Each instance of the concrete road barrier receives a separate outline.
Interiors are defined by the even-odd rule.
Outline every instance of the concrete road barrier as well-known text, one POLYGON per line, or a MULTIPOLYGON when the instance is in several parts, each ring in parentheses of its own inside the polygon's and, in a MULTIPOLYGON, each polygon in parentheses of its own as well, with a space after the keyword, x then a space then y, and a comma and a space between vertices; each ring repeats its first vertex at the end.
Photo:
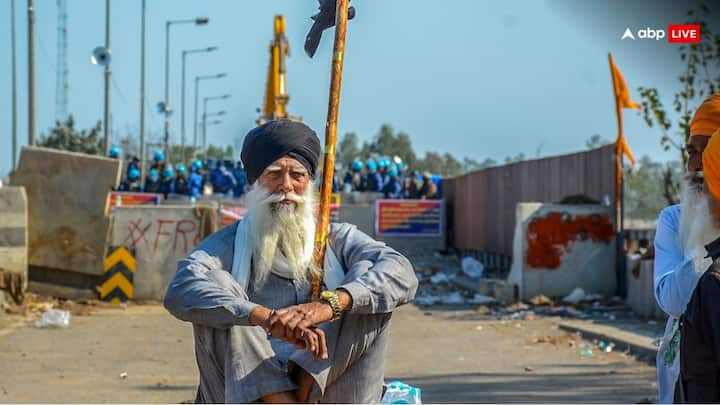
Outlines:
POLYGON ((28 263, 32 266, 63 270, 91 275, 102 275, 104 253, 108 231, 109 220, 106 214, 107 196, 109 191, 119 184, 121 173, 121 161, 97 156, 35 147, 23 147, 17 171, 11 176, 11 185, 24 186, 27 193, 29 250, 28 263))
POLYGON ((555 297, 563 297, 579 287, 588 293, 597 293, 612 297, 616 289, 615 254, 615 236, 610 208, 600 205, 573 205, 530 203, 519 203, 516 209, 516 228, 514 238, 513 264, 508 281, 518 285, 521 299, 528 299, 539 293, 555 297))
POLYGON ((134 275, 134 300, 161 300, 164 296, 168 283, 177 269, 177 262, 188 255, 200 241, 201 220, 196 216, 194 208, 178 206, 136 206, 132 207, 117 207, 112 214, 109 246, 123 246, 135 250, 136 269, 134 275))
POLYGON ((5 290, 16 299, 20 298, 27 287, 28 273, 28 231, 27 199, 24 187, 0 187, 0 290, 5 290))

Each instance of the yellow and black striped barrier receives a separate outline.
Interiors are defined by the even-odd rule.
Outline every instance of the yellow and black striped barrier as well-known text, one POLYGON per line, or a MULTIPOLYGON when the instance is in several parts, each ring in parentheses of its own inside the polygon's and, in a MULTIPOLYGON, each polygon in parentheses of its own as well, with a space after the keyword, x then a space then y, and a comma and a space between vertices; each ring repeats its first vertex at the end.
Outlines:
POLYGON ((133 298, 134 293, 133 278, 136 267, 136 261, 134 255, 134 251, 123 246, 109 247, 108 254, 104 261, 104 272, 101 283, 99 287, 99 294, 101 300, 113 303, 118 303, 125 302, 133 298))

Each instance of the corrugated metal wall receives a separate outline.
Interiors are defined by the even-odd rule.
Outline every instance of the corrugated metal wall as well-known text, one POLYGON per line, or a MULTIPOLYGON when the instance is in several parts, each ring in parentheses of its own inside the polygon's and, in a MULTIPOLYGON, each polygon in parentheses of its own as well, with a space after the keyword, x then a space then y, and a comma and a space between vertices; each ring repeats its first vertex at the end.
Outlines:
POLYGON ((559 202, 566 197, 581 194, 601 202, 606 194, 611 202, 615 202, 615 165, 614 146, 610 145, 585 152, 520 162, 481 170, 443 181, 443 186, 449 209, 449 244, 455 248, 474 250, 508 256, 512 256, 512 242, 515 223, 515 207, 518 202, 559 202))

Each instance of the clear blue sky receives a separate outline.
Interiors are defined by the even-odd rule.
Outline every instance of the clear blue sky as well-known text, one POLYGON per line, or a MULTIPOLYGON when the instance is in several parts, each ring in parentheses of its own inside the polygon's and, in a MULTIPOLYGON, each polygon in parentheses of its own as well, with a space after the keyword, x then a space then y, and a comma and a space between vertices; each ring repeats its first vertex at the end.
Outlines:
MULTIPOLYGON (((371 138, 384 122, 410 134, 417 152, 438 151, 481 159, 488 157, 499 160, 522 152, 531 157, 581 151, 587 138, 596 133, 614 140, 616 128, 607 54, 611 50, 637 100, 637 86, 658 86, 668 104, 680 70, 676 48, 665 41, 619 41, 626 26, 663 28, 684 21, 684 8, 652 6, 653 2, 575 2, 564 0, 535 1, 437 0, 354 0, 359 13, 349 28, 339 132, 356 131, 362 140, 371 138)), ((163 95, 165 20, 208 16, 211 24, 200 27, 189 25, 173 26, 171 38, 171 102, 176 111, 171 120, 172 140, 180 142, 180 51, 215 45, 220 52, 188 57, 187 134, 192 135, 192 76, 228 72, 228 79, 203 82, 202 96, 232 93, 232 100, 214 103, 214 108, 229 111, 224 123, 208 130, 209 143, 232 144, 253 127, 263 95, 274 14, 286 16, 291 55, 288 61, 289 112, 300 116, 322 136, 327 105, 332 31, 324 37, 315 59, 309 59, 301 49, 317 3, 312 0, 147 0, 147 134, 160 137, 163 121, 153 108, 163 95)), ((104 43, 104 0, 68 0, 69 112, 75 115, 79 128, 88 128, 102 118, 103 77, 101 68, 90 64, 91 49, 104 43)), ((140 0, 112 0, 112 133, 116 138, 139 130, 140 0)), ((36 43, 37 136, 52 126, 55 119, 56 1, 36 0, 36 43)), ((7 173, 11 164, 10 0, 0 1, 0 174, 7 173)), ((22 145, 27 141, 27 24, 25 0, 16 0, 19 136, 22 145)), ((625 111, 626 134, 635 153, 664 160, 677 158, 675 152, 663 152, 659 144, 660 132, 647 128, 635 111, 625 111)))

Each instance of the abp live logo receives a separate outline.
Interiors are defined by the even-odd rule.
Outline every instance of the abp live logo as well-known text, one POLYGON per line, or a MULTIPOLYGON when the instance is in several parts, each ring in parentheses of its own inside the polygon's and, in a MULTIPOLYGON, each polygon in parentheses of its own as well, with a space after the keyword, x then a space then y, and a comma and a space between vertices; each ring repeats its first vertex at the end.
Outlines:
POLYGON ((700 24, 670 24, 667 30, 649 28, 639 29, 635 35, 628 27, 625 31, 620 40, 630 39, 632 40, 641 39, 652 39, 658 41, 667 38, 669 43, 700 43, 700 24))
POLYGON ((696 24, 689 24, 681 25, 678 24, 674 25, 668 25, 668 43, 700 43, 700 25, 696 24))

